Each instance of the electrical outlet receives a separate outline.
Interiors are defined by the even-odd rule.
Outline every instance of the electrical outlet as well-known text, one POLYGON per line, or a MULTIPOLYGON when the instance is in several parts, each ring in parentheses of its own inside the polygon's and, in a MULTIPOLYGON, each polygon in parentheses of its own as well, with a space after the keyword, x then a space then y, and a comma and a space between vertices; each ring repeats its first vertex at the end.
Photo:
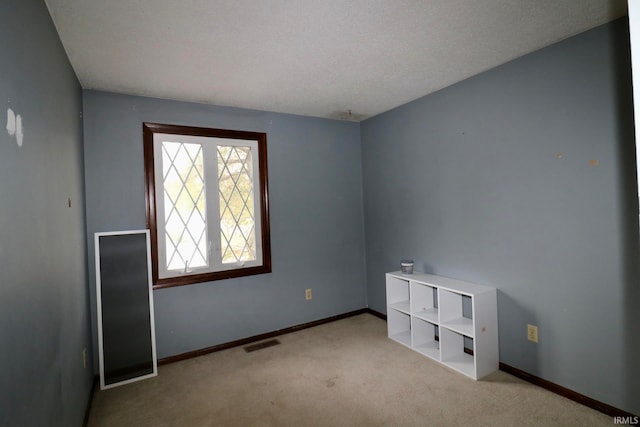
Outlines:
POLYGON ((82 353, 83 361, 83 368, 86 369, 87 367, 87 350, 88 349, 84 348, 82 353))
POLYGON ((306 293, 305 294, 306 300, 311 300, 312 298, 312 289, 310 288, 308 289, 306 289, 306 293))
POLYGON ((527 336, 528 340, 533 342, 538 343, 538 327, 533 325, 527 324, 527 336))

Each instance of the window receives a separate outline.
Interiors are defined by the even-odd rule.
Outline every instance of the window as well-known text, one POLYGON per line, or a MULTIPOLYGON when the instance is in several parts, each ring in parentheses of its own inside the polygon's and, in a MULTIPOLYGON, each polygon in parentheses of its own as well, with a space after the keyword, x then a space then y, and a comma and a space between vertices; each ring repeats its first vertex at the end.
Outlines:
POLYGON ((271 266, 267 176, 266 134, 262 133, 144 123, 143 128, 147 214, 147 225, 151 232, 153 288, 161 288, 271 272, 271 266))

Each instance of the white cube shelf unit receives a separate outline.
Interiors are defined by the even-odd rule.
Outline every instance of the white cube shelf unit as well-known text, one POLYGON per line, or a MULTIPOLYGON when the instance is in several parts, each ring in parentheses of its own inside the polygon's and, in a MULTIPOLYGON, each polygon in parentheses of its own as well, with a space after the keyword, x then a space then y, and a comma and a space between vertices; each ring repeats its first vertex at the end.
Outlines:
POLYGON ((497 370, 499 359, 497 309, 497 292, 495 288, 423 273, 405 274, 398 272, 386 273, 387 320, 388 337, 457 371, 477 380, 497 370))

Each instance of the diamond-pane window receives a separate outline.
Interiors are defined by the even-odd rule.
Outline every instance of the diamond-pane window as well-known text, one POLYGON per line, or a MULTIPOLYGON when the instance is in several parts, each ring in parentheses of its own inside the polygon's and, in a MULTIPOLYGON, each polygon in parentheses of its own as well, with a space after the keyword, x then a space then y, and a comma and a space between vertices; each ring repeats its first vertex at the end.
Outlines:
POLYGON ((218 184, 220 215, 220 235, 222 259, 222 263, 235 263, 256 260, 255 231, 255 221, 253 187, 252 156, 250 147, 218 145, 217 158, 219 178, 218 184))
POLYGON ((164 235, 166 251, 166 269, 171 270, 182 270, 186 272, 193 268, 208 266, 205 181, 203 158, 203 152, 201 144, 170 142, 164 141, 162 146, 163 187, 164 193, 164 235))
POLYGON ((145 123, 143 127, 148 225, 151 231, 152 276, 155 288, 183 285, 271 272, 271 259, 268 202, 266 133, 145 123))

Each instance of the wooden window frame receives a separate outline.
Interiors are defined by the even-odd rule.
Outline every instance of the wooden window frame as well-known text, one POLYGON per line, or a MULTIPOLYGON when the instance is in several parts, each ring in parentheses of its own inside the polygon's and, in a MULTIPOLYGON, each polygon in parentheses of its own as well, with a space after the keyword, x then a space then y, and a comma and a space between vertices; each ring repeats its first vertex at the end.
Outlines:
POLYGON ((146 215, 147 227, 150 231, 151 243, 152 273, 153 289, 158 289, 220 280, 268 273, 272 271, 271 259, 268 184, 267 151, 267 133, 208 128, 143 122, 143 127, 146 215), (231 139, 253 140, 257 141, 259 170, 257 175, 259 179, 259 201, 261 233, 260 240, 262 247, 262 265, 250 267, 239 268, 195 274, 187 274, 175 277, 160 278, 158 274, 158 239, 156 209, 156 197, 154 163, 154 133, 198 136, 231 139))

